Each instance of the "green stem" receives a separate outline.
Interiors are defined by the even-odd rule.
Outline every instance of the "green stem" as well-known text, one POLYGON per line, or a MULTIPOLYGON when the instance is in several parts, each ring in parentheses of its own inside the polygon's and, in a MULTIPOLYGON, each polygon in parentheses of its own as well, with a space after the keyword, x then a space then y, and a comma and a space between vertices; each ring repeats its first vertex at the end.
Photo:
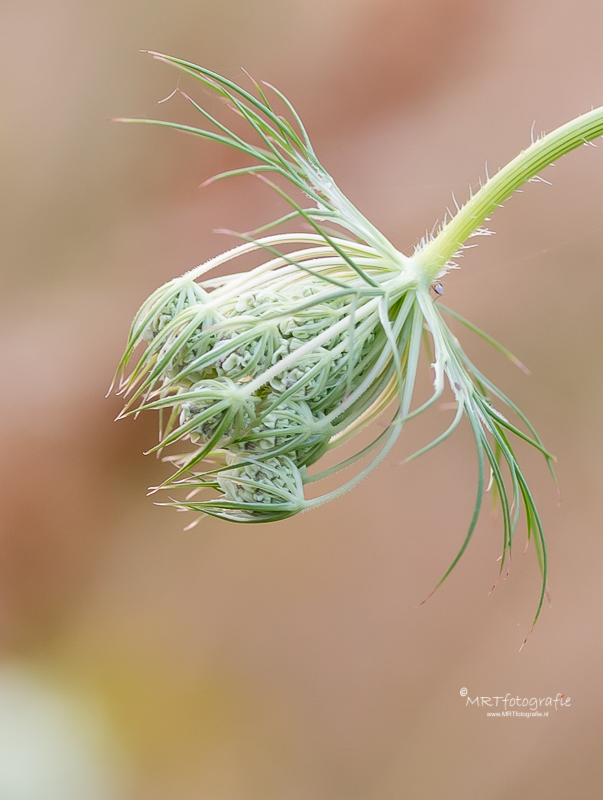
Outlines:
POLYGON ((479 228, 492 212, 514 193, 519 187, 562 156, 583 144, 603 135, 603 106, 576 118, 539 139, 496 173, 479 191, 468 200, 453 219, 444 226, 434 239, 417 251, 413 259, 419 272, 429 283, 438 277, 448 262, 459 250, 465 241, 479 228))

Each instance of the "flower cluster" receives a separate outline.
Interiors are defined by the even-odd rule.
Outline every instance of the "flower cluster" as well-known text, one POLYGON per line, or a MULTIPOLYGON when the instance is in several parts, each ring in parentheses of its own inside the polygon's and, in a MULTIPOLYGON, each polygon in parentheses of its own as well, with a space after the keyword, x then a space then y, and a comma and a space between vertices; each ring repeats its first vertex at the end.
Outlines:
POLYGON ((369 247, 333 236, 327 244, 318 234, 271 235, 243 245, 162 287, 145 302, 134 320, 123 366, 140 341, 147 347, 123 386, 130 397, 125 410, 170 409, 156 451, 180 441, 191 441, 197 449, 173 460, 179 468, 165 485, 219 489, 221 498, 179 504, 238 521, 269 521, 297 513, 313 502, 303 497, 308 468, 367 412, 381 413, 384 394, 389 396, 399 377, 413 327, 417 329, 410 290, 417 279, 369 247), (305 248, 275 256, 252 271, 196 282, 206 271, 251 251, 302 244, 305 248), (199 471, 198 465, 211 460, 210 468, 199 471), (350 260, 363 274, 349 267, 350 260))
MULTIPOLYGON (((179 90, 210 124, 209 129, 158 120, 126 120, 173 128, 235 148, 253 161, 252 165, 218 175, 257 174, 290 205, 290 213, 245 237, 240 245, 161 287, 145 302, 134 319, 121 365, 121 391, 127 399, 124 415, 156 408, 162 421, 158 451, 176 443, 187 442, 188 453, 168 457, 177 470, 163 487, 188 489, 187 496, 171 505, 240 522, 274 521, 331 500, 354 486, 382 461, 393 446, 407 420, 431 406, 448 387, 456 412, 448 428, 414 456, 442 442, 466 417, 475 438, 478 467, 477 496, 469 530, 442 583, 460 558, 474 532, 485 491, 493 487, 500 501, 504 526, 500 573, 506 566, 523 504, 529 538, 533 539, 544 579, 536 619, 546 592, 546 553, 539 515, 512 446, 512 435, 524 439, 543 454, 550 466, 552 458, 521 411, 471 363, 440 313, 450 314, 518 364, 506 349, 430 296, 430 287, 448 270, 469 236, 487 233, 481 226, 495 208, 525 182, 566 152, 603 134, 603 109, 595 109, 536 141, 488 181, 436 233, 422 242, 411 257, 401 253, 348 201, 319 162, 297 113, 283 95, 269 86, 290 119, 277 112, 259 84, 253 94, 208 69, 154 52, 154 58, 169 63, 218 94, 253 130, 256 142, 245 140, 179 90), (414 385, 423 346, 432 362, 434 391, 429 401, 413 408, 414 385), (330 453, 386 413, 390 416, 371 441, 337 461, 330 453), (215 277, 214 269, 234 263, 251 252, 264 257, 256 268, 215 277), (349 476, 334 489, 308 498, 306 490, 340 473, 349 476), (261 234, 294 219, 306 226, 305 232, 261 234), (312 205, 305 208, 282 188, 286 182, 312 205), (312 466, 328 452, 331 465, 321 471, 312 466), (128 367, 139 344, 147 345, 134 368, 128 367)), ((435 283, 438 299, 443 290, 435 283)))

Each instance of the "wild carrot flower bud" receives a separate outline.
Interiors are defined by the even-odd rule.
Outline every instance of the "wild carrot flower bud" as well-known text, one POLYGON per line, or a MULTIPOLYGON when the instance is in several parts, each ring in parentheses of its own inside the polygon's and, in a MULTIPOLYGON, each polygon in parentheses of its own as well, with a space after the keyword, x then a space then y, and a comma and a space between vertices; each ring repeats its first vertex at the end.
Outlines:
POLYGON ((539 515, 512 447, 512 436, 519 437, 541 452, 550 466, 552 458, 521 411, 470 362, 441 314, 451 315, 519 364, 506 349, 440 303, 441 284, 433 298, 429 287, 446 273, 468 237, 484 233, 482 222, 523 183, 565 153, 603 133, 603 109, 594 110, 535 142, 487 182, 437 233, 421 242, 412 256, 404 255, 351 204, 320 164, 299 117, 285 97, 273 90, 291 120, 276 112, 262 87, 255 85, 255 95, 201 66, 153 53, 216 92, 251 126, 261 145, 244 140, 181 92, 212 126, 214 130, 149 119, 131 121, 175 128, 234 147, 256 163, 218 176, 256 173, 288 203, 292 212, 243 238, 243 243, 159 288, 142 306, 134 320, 120 367, 126 414, 146 409, 172 409, 155 451, 184 440, 197 448, 170 459, 178 470, 163 486, 189 489, 188 496, 171 504, 235 521, 255 522, 276 520, 334 499, 353 487, 388 455, 407 421, 433 405, 448 388, 456 412, 448 428, 409 459, 441 443, 466 416, 475 438, 478 467, 477 497, 468 532, 442 583, 462 555, 476 526, 484 494, 493 485, 502 506, 503 540, 500 570, 505 569, 523 503, 529 537, 533 539, 544 578, 536 619, 546 587, 546 554, 539 515), (309 466, 388 412, 390 417, 371 442, 322 471, 307 471, 309 466), (429 401, 413 405, 415 382, 423 346, 433 367, 433 393, 429 401), (254 269, 214 277, 214 270, 251 253, 264 257, 254 269), (319 486, 321 479, 343 473, 348 476, 337 489, 308 497, 305 490, 319 486), (265 234, 268 230, 291 220, 302 221, 309 231, 265 234), (286 180, 312 204, 305 208, 282 188, 286 180), (147 344, 136 365, 126 372, 138 344, 147 344), (265 179, 269 172, 279 183, 265 179))
POLYGON ((214 501, 216 511, 221 505, 222 515, 231 520, 251 522, 272 521, 293 515, 304 509, 303 485, 299 469, 291 459, 285 456, 275 456, 259 461, 231 458, 229 467, 218 475, 218 483, 224 494, 224 500, 214 501))
POLYGON ((229 447, 230 452, 259 456, 287 453, 298 466, 310 464, 322 455, 334 431, 334 427, 325 421, 324 415, 314 414, 307 403, 303 400, 285 399, 277 393, 269 393, 264 401, 264 410, 258 412, 256 423, 246 434, 231 443, 229 447))
POLYGON ((221 447, 231 440, 235 439, 249 429, 255 418, 255 406, 259 398, 246 396, 233 381, 224 377, 200 382, 192 386, 190 390, 180 393, 174 397, 170 397, 170 404, 180 407, 180 426, 177 430, 179 438, 187 434, 192 442, 205 444, 211 442, 213 447, 221 447))
POLYGON ((151 341, 183 310, 188 307, 203 303, 207 295, 197 283, 180 279, 176 279, 154 293, 141 308, 134 321, 131 334, 135 337, 141 335, 144 340, 151 341))

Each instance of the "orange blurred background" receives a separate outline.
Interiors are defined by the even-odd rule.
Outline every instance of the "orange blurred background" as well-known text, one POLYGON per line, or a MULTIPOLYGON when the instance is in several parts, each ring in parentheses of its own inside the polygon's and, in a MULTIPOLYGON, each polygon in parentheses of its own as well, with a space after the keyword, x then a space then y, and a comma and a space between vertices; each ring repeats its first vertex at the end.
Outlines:
POLYGON ((552 608, 546 607, 526 649, 517 653, 538 602, 539 579, 535 555, 516 545, 511 576, 490 595, 502 539, 501 523, 485 510, 472 544, 452 576, 427 604, 417 607, 451 561, 465 533, 474 497, 476 463, 467 429, 411 465, 399 462, 443 425, 438 411, 410 427, 394 455, 351 494, 316 511, 261 528, 209 521, 182 533, 184 516, 154 506, 144 491, 166 474, 166 466, 141 453, 156 441, 153 416, 113 424, 119 399, 104 399, 134 312, 152 289, 231 245, 213 229, 249 230, 283 211, 266 187, 245 176, 200 189, 202 180, 236 162, 220 148, 171 131, 108 124, 111 116, 178 116, 186 111, 178 98, 156 107, 177 86, 178 73, 137 51, 150 48, 188 59, 242 81, 241 66, 284 91, 300 111, 320 158, 352 200, 405 253, 475 184, 530 144, 530 130, 546 131, 603 102, 603 6, 594 0, 531 0, 485 3, 475 0, 173 0, 169 2, 45 0, 4 0, 0 13, 2 207, 0 497, 0 799, 5 800, 333 800, 598 797, 603 776, 601 660, 603 474, 601 452, 603 233, 603 153, 583 147, 545 173, 553 185, 531 184, 498 211, 491 224, 497 235, 481 242, 445 280, 446 303, 511 348, 533 371, 529 378, 463 331, 467 349, 495 382, 521 405, 558 459, 561 507, 544 464, 520 447, 545 525, 550 554, 552 608), (492 718, 459 695, 463 686, 474 696, 571 697, 571 705, 542 718, 492 718))

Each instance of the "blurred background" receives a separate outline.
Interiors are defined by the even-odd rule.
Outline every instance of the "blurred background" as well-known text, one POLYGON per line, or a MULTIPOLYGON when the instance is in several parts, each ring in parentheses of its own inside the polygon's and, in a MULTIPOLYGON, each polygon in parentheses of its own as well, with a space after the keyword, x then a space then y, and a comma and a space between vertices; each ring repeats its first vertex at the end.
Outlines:
POLYGON ((141 453, 156 441, 154 418, 113 423, 120 401, 104 398, 135 310, 155 287, 231 245, 215 228, 248 230, 281 213, 282 205, 257 181, 246 176, 200 189, 201 181, 235 163, 230 152, 171 131, 108 123, 112 116, 164 116, 177 120, 189 113, 179 97, 157 106, 177 86, 178 73, 138 52, 148 47, 194 61, 240 81, 241 67, 281 88, 296 105, 327 168, 360 209, 406 253, 467 190, 530 144, 530 130, 546 131, 603 102, 603 7, 598 0, 303 0, 104 0, 4 0, 0 9, 2 207, 0 488, 0 799, 7 800, 388 800, 392 798, 597 798, 603 773, 599 747, 603 731, 601 669, 603 470, 602 381, 603 151, 583 147, 546 171, 551 185, 532 183, 497 212, 491 224, 497 235, 482 241, 445 280, 446 303, 510 347, 533 371, 529 378, 464 331, 467 351, 526 412, 557 459, 562 506, 543 462, 522 451, 544 521, 550 553, 552 598, 526 648, 517 653, 538 603, 539 577, 534 552, 517 543, 510 577, 491 594, 503 534, 486 508, 466 557, 432 599, 418 607, 455 555, 466 529, 476 488, 473 445, 466 429, 423 458, 403 467, 399 462, 443 425, 440 411, 408 428, 394 455, 354 492, 320 510, 269 526, 248 528, 210 520, 184 533, 185 517, 155 506, 144 492, 166 474, 166 466, 141 453), (490 718, 459 695, 464 686, 470 696, 571 697, 571 705, 543 718, 490 718))

